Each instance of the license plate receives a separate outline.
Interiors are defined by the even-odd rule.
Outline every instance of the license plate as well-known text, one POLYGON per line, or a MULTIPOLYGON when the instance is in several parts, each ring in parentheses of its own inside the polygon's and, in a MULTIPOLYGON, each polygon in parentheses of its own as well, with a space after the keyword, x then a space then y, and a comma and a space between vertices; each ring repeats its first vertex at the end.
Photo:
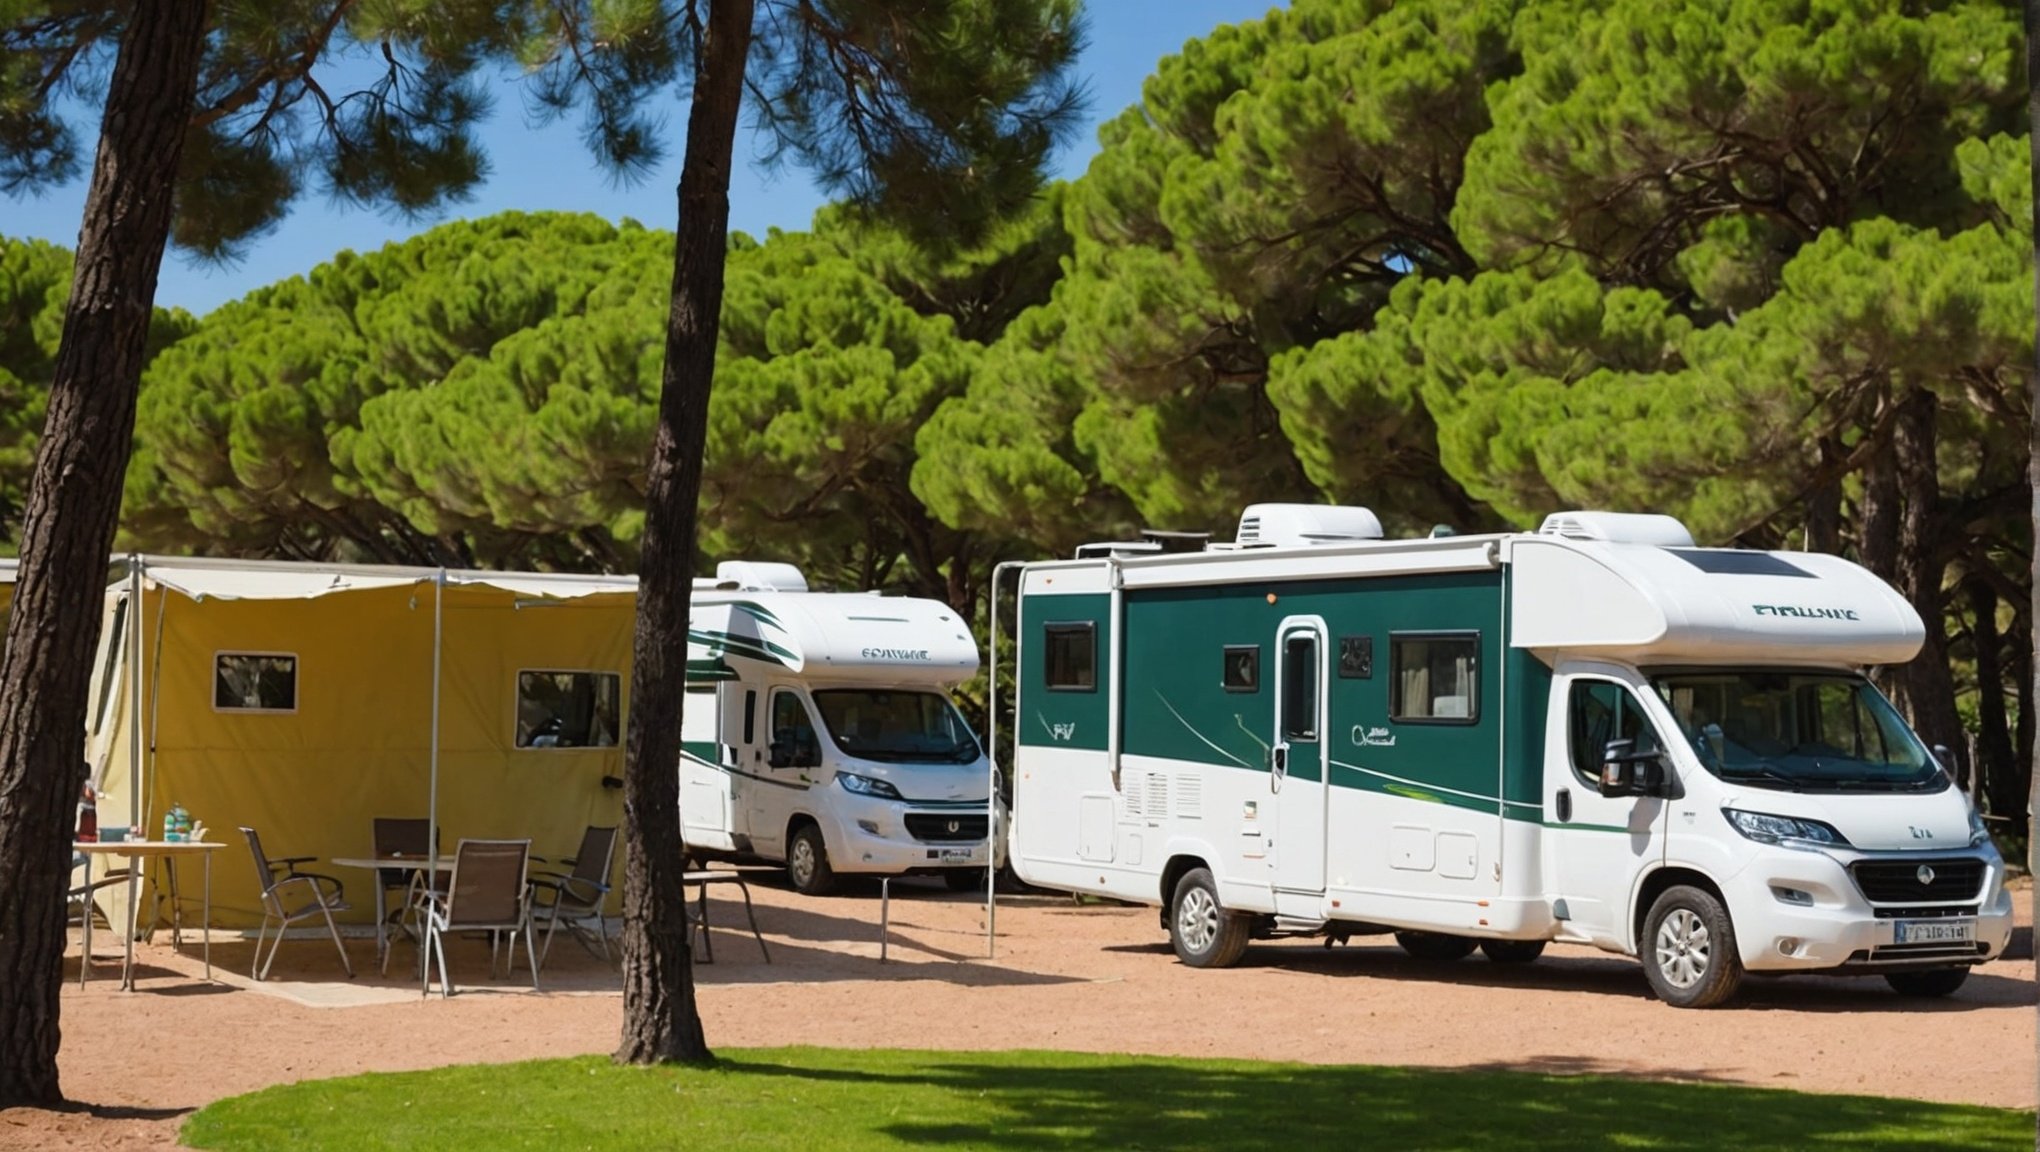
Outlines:
POLYGON ((975 849, 967 848, 950 848, 940 850, 939 859, 944 862, 970 862, 976 857, 977 853, 975 849))
POLYGON ((1945 919, 1947 920, 1896 921, 1894 943, 1899 944, 1952 943, 1974 942, 1974 921, 1967 919, 1945 919))

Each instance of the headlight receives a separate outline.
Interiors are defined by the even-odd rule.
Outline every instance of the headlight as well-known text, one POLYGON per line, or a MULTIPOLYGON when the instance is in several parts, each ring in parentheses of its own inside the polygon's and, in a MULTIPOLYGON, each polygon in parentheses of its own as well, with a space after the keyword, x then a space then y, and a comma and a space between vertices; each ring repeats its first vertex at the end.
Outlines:
POLYGON ((1723 814, 1734 828, 1746 838, 1766 844, 1809 845, 1847 847, 1849 842, 1833 827, 1821 821, 1725 808, 1723 814))
POLYGON ((1978 811, 1973 807, 1968 808, 1968 822, 1970 834, 1969 845, 1975 847, 1991 842, 1990 835, 1983 819, 1978 811))
POLYGON ((841 771, 836 774, 836 780, 845 790, 857 794, 877 798, 896 800, 902 799, 901 795, 893 785, 883 780, 841 771))

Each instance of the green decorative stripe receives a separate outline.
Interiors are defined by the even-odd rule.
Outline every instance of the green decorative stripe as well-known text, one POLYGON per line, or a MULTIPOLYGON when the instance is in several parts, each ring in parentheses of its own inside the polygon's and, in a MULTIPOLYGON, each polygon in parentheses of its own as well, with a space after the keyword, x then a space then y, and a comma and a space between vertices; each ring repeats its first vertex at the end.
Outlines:
POLYGON ((1577 822, 1541 820, 1537 821, 1544 827, 1554 829, 1612 833, 1628 835, 1635 834, 1633 830, 1625 826, 1615 826, 1577 822))
POLYGON ((689 643, 699 644, 707 648, 711 657, 719 657, 727 653, 761 661, 790 667, 793 653, 784 647, 733 635, 729 633, 689 628, 689 643))
POLYGON ((765 784, 797 791, 805 791, 816 785, 813 781, 790 782, 745 771, 731 765, 718 763, 702 754, 703 749, 712 755, 717 753, 717 746, 710 742, 686 742, 683 746, 683 758, 708 768, 765 784))

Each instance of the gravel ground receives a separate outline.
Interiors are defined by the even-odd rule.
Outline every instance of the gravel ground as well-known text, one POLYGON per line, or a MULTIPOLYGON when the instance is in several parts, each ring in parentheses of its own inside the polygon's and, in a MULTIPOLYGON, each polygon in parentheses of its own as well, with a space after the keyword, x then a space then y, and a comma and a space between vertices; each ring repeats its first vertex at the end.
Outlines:
MULTIPOLYGON (((879 963, 877 888, 817 901, 761 881, 752 885, 772 962, 764 964, 735 900, 713 899, 715 963, 698 966, 700 1008, 712 1044, 731 1047, 793 1044, 969 1049, 1029 1048, 1628 1075, 2031 1108, 2036 1105, 2035 982, 2025 894, 2011 959, 1984 966, 1948 1001, 1913 1003, 1891 994, 1881 980, 1756 979, 1732 1009, 1681 1013, 1652 1000, 1636 963, 1579 947, 1555 947, 1530 967, 1493 965, 1478 956, 1443 967, 1413 961, 1384 939, 1329 950, 1314 942, 1257 945, 1238 969, 1198 972, 1175 962, 1152 909, 1089 905, 1048 897, 1001 898, 997 959, 986 960, 983 904, 915 881, 894 885, 888 962, 879 963)), ((117 963, 95 962, 91 984, 77 988, 75 944, 63 1004, 62 1082, 74 1111, 0 1110, 0 1148, 155 1148, 172 1146, 184 1115, 214 1099, 296 1079, 609 1051, 616 1041, 620 1003, 614 971, 562 939, 546 969, 543 995, 512 979, 489 980, 486 947, 462 941, 451 958, 461 994, 419 1002, 408 945, 398 945, 389 979, 369 974, 371 941, 349 940, 358 978, 345 981, 329 940, 287 941, 269 985, 249 984, 247 943, 214 941, 215 983, 202 982, 196 946, 174 953, 164 935, 138 950, 138 991, 117 990, 117 963)))

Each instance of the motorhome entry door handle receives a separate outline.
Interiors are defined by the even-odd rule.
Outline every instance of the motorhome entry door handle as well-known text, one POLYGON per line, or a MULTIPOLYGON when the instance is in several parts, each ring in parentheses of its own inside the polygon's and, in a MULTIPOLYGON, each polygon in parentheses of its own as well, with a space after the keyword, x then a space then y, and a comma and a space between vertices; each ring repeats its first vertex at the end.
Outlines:
POLYGON ((1286 774, 1286 767, 1288 746, 1277 744, 1271 750, 1271 792, 1279 791, 1281 782, 1286 774))
POLYGON ((1555 800, 1555 818, 1561 822, 1569 822, 1572 815, 1572 804, 1569 789, 1562 788, 1556 791, 1555 800))

